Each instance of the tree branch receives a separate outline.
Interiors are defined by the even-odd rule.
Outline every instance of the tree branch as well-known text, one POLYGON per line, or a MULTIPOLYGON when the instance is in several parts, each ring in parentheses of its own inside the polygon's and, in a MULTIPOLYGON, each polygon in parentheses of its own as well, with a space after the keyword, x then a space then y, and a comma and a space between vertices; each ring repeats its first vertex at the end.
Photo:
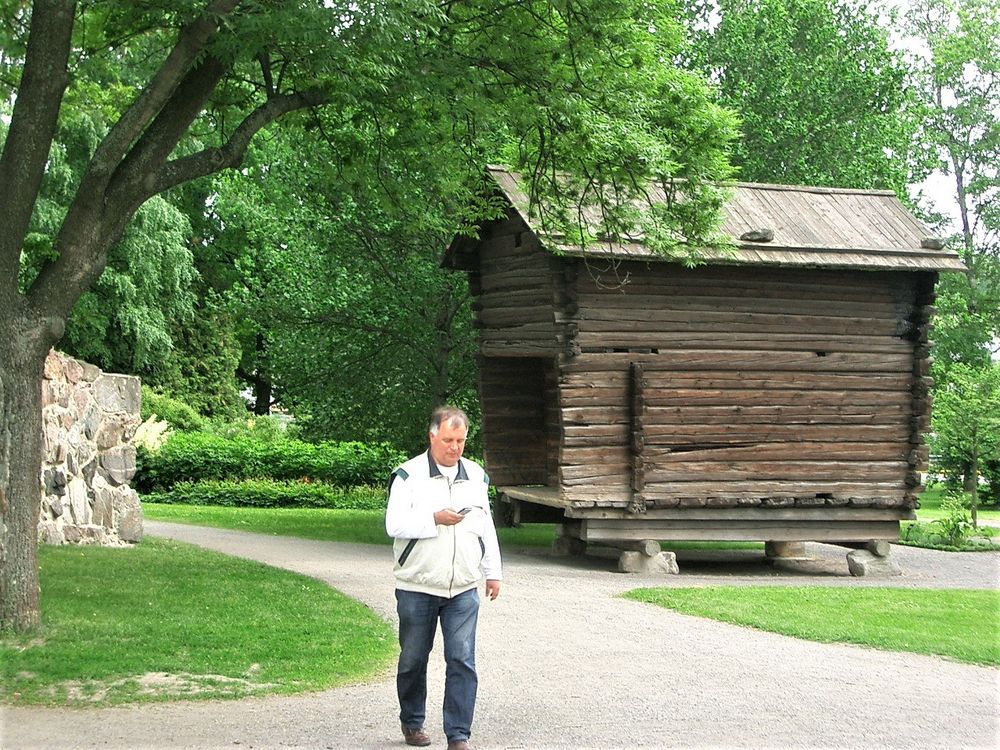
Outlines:
POLYGON ((40 1, 33 6, 24 66, 0 162, 0 281, 11 295, 16 290, 21 251, 43 177, 56 127, 63 94, 68 82, 67 65, 74 18, 74 2, 66 0, 40 1))
POLYGON ((154 76, 139 96, 127 109, 96 150, 82 184, 83 189, 89 192, 103 193, 106 182, 132 145, 151 121, 175 95, 176 89, 185 78, 194 62, 203 52, 210 38, 218 29, 218 18, 231 13, 240 0, 212 0, 198 19, 181 29, 177 42, 154 76))
POLYGON ((204 150, 166 163, 159 171, 149 185, 148 195, 155 195, 185 182, 214 173, 226 168, 235 168, 241 164, 250 141, 259 130, 283 115, 297 110, 320 105, 327 102, 329 98, 325 90, 317 88, 291 94, 275 96, 249 114, 241 123, 223 146, 204 150))

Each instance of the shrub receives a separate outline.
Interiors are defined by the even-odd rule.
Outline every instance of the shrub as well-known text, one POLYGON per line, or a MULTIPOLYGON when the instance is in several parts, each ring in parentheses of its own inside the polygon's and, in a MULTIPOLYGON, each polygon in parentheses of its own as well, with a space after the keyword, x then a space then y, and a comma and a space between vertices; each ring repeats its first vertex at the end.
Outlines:
POLYGON ((940 526, 947 545, 961 548, 965 543, 974 530, 972 520, 960 493, 951 493, 941 502, 941 510, 945 513, 943 517, 931 522, 940 526))
POLYGON ((190 431, 201 429, 206 425, 206 420, 191 407, 182 401, 155 391, 143 384, 142 389, 141 417, 144 422, 154 414, 161 420, 166 421, 177 430, 190 431))
POLYGON ((143 496, 144 501, 154 503, 273 508, 320 508, 362 510, 383 510, 386 504, 386 491, 384 487, 361 486, 339 487, 320 482, 282 481, 267 479, 238 480, 206 480, 194 482, 179 482, 168 492, 149 493, 143 496))
POLYGON ((354 442, 312 444, 285 438, 265 442, 249 437, 226 438, 204 432, 188 433, 179 432, 173 434, 158 452, 144 454, 133 484, 141 492, 164 492, 180 482, 189 481, 268 478, 278 480, 297 480, 312 479, 340 486, 383 485, 393 467, 405 460, 405 456, 385 443, 369 444, 354 442))

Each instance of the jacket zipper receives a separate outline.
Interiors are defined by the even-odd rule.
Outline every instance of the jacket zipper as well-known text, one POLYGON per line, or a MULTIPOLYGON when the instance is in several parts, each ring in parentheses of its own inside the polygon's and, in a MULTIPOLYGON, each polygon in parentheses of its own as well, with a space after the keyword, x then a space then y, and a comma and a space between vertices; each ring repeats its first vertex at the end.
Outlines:
MULTIPOLYGON (((449 585, 449 598, 451 598, 453 589, 457 556, 457 534, 454 524, 451 528, 453 547, 453 552, 451 572, 451 579, 449 585)), ((449 498, 449 506, 451 506, 452 494, 452 481, 447 477, 444 479, 448 482, 449 498)))

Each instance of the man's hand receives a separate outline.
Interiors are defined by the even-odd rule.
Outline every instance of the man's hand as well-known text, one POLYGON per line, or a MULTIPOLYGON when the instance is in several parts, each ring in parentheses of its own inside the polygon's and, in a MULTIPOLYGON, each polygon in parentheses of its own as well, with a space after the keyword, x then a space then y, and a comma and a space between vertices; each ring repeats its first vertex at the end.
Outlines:
POLYGON ((444 509, 434 513, 434 520, 436 525, 442 525, 449 526, 454 525, 464 520, 465 516, 449 509, 444 509))
POLYGON ((496 599, 500 592, 501 582, 498 580, 487 579, 485 586, 486 595, 491 601, 496 599))

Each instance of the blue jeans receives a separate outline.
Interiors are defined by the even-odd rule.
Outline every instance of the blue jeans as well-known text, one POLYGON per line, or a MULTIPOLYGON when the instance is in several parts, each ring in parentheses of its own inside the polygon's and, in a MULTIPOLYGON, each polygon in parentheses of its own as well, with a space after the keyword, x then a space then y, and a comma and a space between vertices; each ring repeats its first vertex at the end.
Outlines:
POLYGON ((397 687, 401 724, 409 729, 422 727, 426 718, 427 670, 428 662, 439 618, 443 637, 446 675, 443 715, 444 730, 448 741, 466 740, 470 737, 478 684, 475 662, 475 639, 480 599, 476 588, 450 598, 396 589, 401 651, 397 671, 397 687))

